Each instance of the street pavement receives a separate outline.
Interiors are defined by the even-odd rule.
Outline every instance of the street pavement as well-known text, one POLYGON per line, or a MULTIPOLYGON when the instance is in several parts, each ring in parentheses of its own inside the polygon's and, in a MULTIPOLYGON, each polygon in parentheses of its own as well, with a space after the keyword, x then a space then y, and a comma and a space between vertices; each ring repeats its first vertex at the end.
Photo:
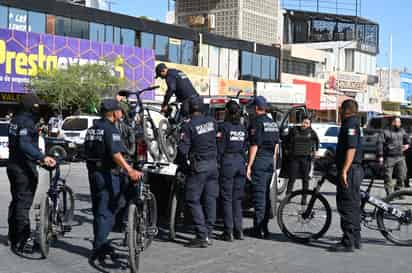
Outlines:
MULTIPOLYGON (((325 184, 323 191, 327 196, 333 210, 333 223, 325 237, 318 242, 308 245, 297 244, 289 241, 282 235, 275 220, 272 220, 270 228, 273 233, 270 240, 260 240, 247 237, 246 240, 227 243, 215 240, 213 246, 206 249, 188 249, 183 246, 182 241, 176 242, 169 242, 163 239, 157 239, 146 252, 142 255, 140 272, 175 273, 304 273, 412 273, 412 248, 395 246, 385 240, 379 232, 370 230, 364 228, 362 232, 363 238, 363 249, 354 253, 337 254, 328 252, 326 248, 337 240, 340 235, 338 216, 336 211, 334 188, 331 184, 325 184)), ((40 260, 35 257, 31 259, 24 259, 13 254, 7 246, 7 210, 10 199, 9 186, 5 168, 0 168, 0 228, 0 273, 62 273, 127 272, 127 250, 121 246, 122 234, 112 234, 113 245, 118 249, 123 258, 117 263, 103 265, 99 264, 95 265, 89 264, 88 259, 90 254, 92 235, 92 224, 91 207, 86 167, 80 163, 76 163, 64 168, 63 173, 76 194, 75 223, 72 231, 65 237, 60 239, 50 251, 49 257, 44 260, 40 260)), ((43 171, 40 176, 40 184, 36 200, 44 192, 47 184, 47 175, 43 171)), ((373 190, 374 194, 383 195, 382 184, 373 190)), ((250 227, 252 223, 250 218, 245 218, 244 227, 250 227)), ((180 234, 190 239, 191 234, 180 234)))

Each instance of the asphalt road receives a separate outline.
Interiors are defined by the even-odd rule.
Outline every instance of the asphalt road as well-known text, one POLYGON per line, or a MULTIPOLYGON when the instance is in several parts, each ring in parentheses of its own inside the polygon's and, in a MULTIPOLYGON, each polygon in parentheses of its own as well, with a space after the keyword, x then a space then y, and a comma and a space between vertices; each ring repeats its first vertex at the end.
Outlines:
MULTIPOLYGON (((303 245, 290 242, 281 234, 275 220, 271 222, 271 230, 273 234, 269 240, 260 240, 246 237, 246 240, 228 243, 215 240, 213 246, 206 249, 188 249, 183 246, 184 239, 177 242, 169 242, 165 240, 166 236, 160 236, 142 256, 140 272, 174 273, 248 273, 252 272, 261 273, 375 273, 379 272, 408 273, 412 272, 412 248, 395 246, 385 240, 378 231, 363 229, 363 249, 354 253, 337 254, 326 251, 327 247, 336 241, 340 234, 334 199, 334 187, 328 183, 323 190, 334 209, 332 226, 324 238, 318 242, 308 245, 303 245)), ((76 200, 75 221, 73 229, 66 237, 59 240, 51 250, 47 260, 40 260, 35 257, 31 259, 24 259, 13 254, 7 246, 7 210, 10 199, 9 184, 4 167, 0 169, 0 225, 0 273, 29 273, 122 272, 127 272, 127 251, 121 245, 122 238, 121 234, 111 234, 113 243, 124 258, 117 263, 102 265, 92 265, 87 261, 91 251, 92 225, 91 207, 87 177, 85 166, 81 164, 72 164, 69 171, 67 166, 62 173, 67 176, 68 184, 73 188, 76 194, 76 200)), ((42 175, 38 195, 44 192, 47 176, 42 175)), ((383 195, 382 185, 378 185, 373 192, 378 195, 383 195)), ((252 222, 249 218, 245 218, 244 227, 250 227, 252 222)), ((191 234, 180 234, 182 238, 190 238, 191 234)))

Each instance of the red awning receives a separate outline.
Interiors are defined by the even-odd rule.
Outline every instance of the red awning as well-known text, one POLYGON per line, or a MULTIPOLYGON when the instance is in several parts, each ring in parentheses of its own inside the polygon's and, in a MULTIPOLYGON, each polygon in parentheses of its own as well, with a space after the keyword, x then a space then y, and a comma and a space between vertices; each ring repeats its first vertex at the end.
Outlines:
POLYGON ((294 78, 293 83, 294 84, 306 85, 306 106, 308 109, 315 110, 320 110, 321 92, 321 84, 317 82, 311 82, 303 80, 295 79, 294 78))

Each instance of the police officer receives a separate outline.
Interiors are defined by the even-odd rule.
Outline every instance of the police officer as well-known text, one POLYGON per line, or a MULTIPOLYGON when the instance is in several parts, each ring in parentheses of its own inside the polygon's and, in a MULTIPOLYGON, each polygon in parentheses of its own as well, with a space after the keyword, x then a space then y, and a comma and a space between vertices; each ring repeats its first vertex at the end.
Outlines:
POLYGON ((378 145, 378 154, 380 162, 384 163, 385 174, 384 179, 385 189, 387 194, 391 193, 395 190, 399 190, 403 185, 407 178, 407 166, 405 160, 404 153, 409 147, 409 138, 405 131, 401 127, 401 121, 400 117, 395 117, 392 121, 390 128, 384 129, 379 138, 378 145), (394 171, 397 180, 396 186, 393 182, 392 178, 394 171))
POLYGON ((341 108, 341 112, 342 124, 338 138, 338 142, 336 152, 336 165, 338 173, 337 190, 337 194, 336 198, 338 211, 341 218, 341 228, 343 232, 343 236, 340 242, 330 248, 330 251, 341 252, 353 252, 354 248, 360 249, 361 245, 360 210, 360 185, 363 179, 362 158, 361 135, 360 123, 356 115, 358 111, 358 105, 356 101, 350 99, 343 102, 341 108))
POLYGON ((216 141, 217 131, 216 124, 212 117, 204 116, 202 112, 204 107, 203 103, 200 97, 191 100, 189 109, 191 114, 191 119, 184 126, 181 135, 181 140, 178 148, 179 158, 188 159, 190 163, 188 176, 185 187, 185 197, 187 205, 192 216, 196 235, 196 238, 190 241, 187 247, 200 248, 206 248, 211 243, 210 239, 215 221, 216 215, 216 200, 218 193, 217 145, 216 141))
POLYGON ((94 238, 92 260, 99 259, 104 259, 106 255, 115 255, 113 249, 108 243, 107 238, 113 226, 113 216, 117 206, 116 202, 120 189, 120 168, 126 172, 132 181, 137 181, 144 175, 132 168, 123 157, 124 149, 121 142, 121 136, 115 125, 122 115, 121 109, 117 101, 113 99, 106 99, 102 101, 101 108, 102 118, 96 121, 92 127, 87 131, 85 144, 86 158, 92 201, 94 238))
POLYGON ((161 78, 166 80, 167 85, 167 89, 162 106, 162 112, 166 113, 168 108, 168 104, 172 96, 175 95, 178 102, 182 103, 181 113, 183 117, 188 116, 189 112, 189 106, 191 98, 198 97, 198 94, 187 75, 183 72, 179 70, 175 69, 170 69, 163 63, 161 63, 156 66, 156 78, 161 78))
POLYGON ((20 253, 24 250, 27 242, 30 237, 30 226, 29 211, 32 205, 38 182, 38 172, 36 166, 37 162, 42 163, 52 168, 56 163, 54 159, 45 155, 39 150, 38 143, 38 130, 34 127, 39 118, 39 108, 40 100, 33 94, 27 94, 22 97, 20 106, 20 110, 15 117, 11 120, 9 128, 9 162, 7 168, 7 174, 9 179, 12 198, 9 208, 9 214, 8 218, 9 228, 9 239, 12 251, 20 253))
POLYGON ((241 110, 239 104, 234 101, 229 101, 226 105, 226 115, 225 122, 219 126, 218 137, 218 148, 220 168, 220 180, 221 186, 220 190, 223 203, 224 221, 224 231, 219 238, 225 241, 233 241, 234 239, 243 240, 242 215, 242 200, 244 189, 246 171, 245 158, 247 132, 244 126, 240 122, 241 110))
MULTIPOLYGON (((289 180, 287 188, 287 194, 291 194, 296 178, 302 177, 303 190, 308 190, 309 184, 309 176, 311 168, 312 162, 312 158, 317 150, 319 149, 319 139, 315 131, 311 127, 311 121, 309 117, 304 117, 303 119, 302 126, 297 126, 292 128, 287 138, 287 143, 290 153, 289 170, 288 177, 289 175, 289 180)), ((302 203, 305 203, 305 197, 302 201, 302 203)))
POLYGON ((255 213, 254 220, 253 235, 258 238, 267 238, 269 235, 268 223, 269 221, 271 204, 270 199, 270 185, 274 169, 274 161, 277 153, 279 138, 279 129, 277 125, 267 114, 268 105, 265 98, 261 96, 257 96, 254 100, 256 115, 255 120, 251 123, 249 135, 250 136, 249 159, 247 169, 247 177, 252 181, 253 189, 253 200, 255 213))

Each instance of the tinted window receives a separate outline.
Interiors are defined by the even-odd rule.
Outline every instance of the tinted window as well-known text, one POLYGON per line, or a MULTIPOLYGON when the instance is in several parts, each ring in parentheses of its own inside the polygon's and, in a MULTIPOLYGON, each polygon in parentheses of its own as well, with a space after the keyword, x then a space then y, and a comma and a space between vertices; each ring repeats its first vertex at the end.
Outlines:
POLYGON ((333 137, 337 137, 339 134, 339 127, 330 127, 326 130, 325 135, 326 136, 333 137))
POLYGON ((8 136, 8 132, 9 124, 5 123, 0 123, 0 136, 8 136))
POLYGON ((56 16, 56 22, 55 33, 56 35, 65 36, 69 36, 71 31, 71 23, 69 18, 63 17, 58 16, 57 18, 56 16))
POLYGON ((141 35, 141 42, 140 47, 142 48, 153 49, 154 37, 154 35, 149 33, 146 33, 142 32, 141 35))
POLYGON ((113 33, 114 29, 113 26, 107 25, 105 27, 105 42, 112 43, 113 43, 113 33))
POLYGON ((113 42, 116 44, 121 44, 121 33, 120 28, 116 27, 114 27, 114 37, 113 42))
POLYGON ((9 29, 17 30, 22 31, 27 31, 27 13, 25 10, 13 8, 9 8, 9 14, 8 18, 9 22, 9 29))
POLYGON ((388 127, 390 124, 390 122, 389 118, 374 118, 370 120, 369 127, 371 129, 382 129, 388 127))
POLYGON ((86 39, 90 38, 89 37, 89 22, 73 19, 71 21, 71 32, 69 36, 74 37, 86 39))
POLYGON ((183 40, 182 43, 182 59, 181 63, 184 64, 193 65, 193 55, 194 43, 191 41, 183 40))
POLYGON ((243 51, 245 52, 242 52, 242 57, 241 61, 242 65, 241 66, 241 70, 242 78, 245 79, 250 79, 250 78, 252 74, 252 53, 243 51))
POLYGON ((155 43, 155 47, 156 59, 159 60, 163 61, 167 61, 167 56, 168 42, 169 38, 165 36, 157 35, 156 36, 155 43))
POLYGON ((180 56, 181 50, 181 41, 177 39, 169 39, 169 61, 175 63, 181 63, 181 54, 180 56))
POLYGON ((7 24, 8 20, 7 21, 8 15, 8 11, 7 7, 3 6, 0 5, 0 27, 3 28, 7 28, 7 24))
POLYGON ((122 44, 132 46, 136 45, 135 44, 136 37, 135 36, 135 31, 130 29, 121 29, 121 40, 122 44))
POLYGON ((90 40, 101 42, 104 42, 105 40, 105 27, 103 24, 91 23, 90 24, 90 40))
POLYGON ((32 11, 28 12, 28 31, 33 32, 40 33, 44 33, 46 29, 46 18, 45 14, 40 13, 36 12, 30 12, 32 11))
POLYGON ((270 79, 273 80, 277 80, 278 78, 277 74, 278 76, 277 65, 278 65, 277 58, 274 57, 270 57, 270 79))
POLYGON ((262 56, 262 74, 261 78, 267 80, 271 79, 270 78, 270 57, 268 56, 262 56))
POLYGON ((261 56, 259 55, 254 55, 253 58, 253 69, 252 73, 255 78, 260 78, 261 76, 261 56))
POLYGON ((76 131, 86 130, 88 127, 88 120, 83 118, 71 118, 73 119, 68 119, 63 123, 62 128, 63 130, 76 131))

